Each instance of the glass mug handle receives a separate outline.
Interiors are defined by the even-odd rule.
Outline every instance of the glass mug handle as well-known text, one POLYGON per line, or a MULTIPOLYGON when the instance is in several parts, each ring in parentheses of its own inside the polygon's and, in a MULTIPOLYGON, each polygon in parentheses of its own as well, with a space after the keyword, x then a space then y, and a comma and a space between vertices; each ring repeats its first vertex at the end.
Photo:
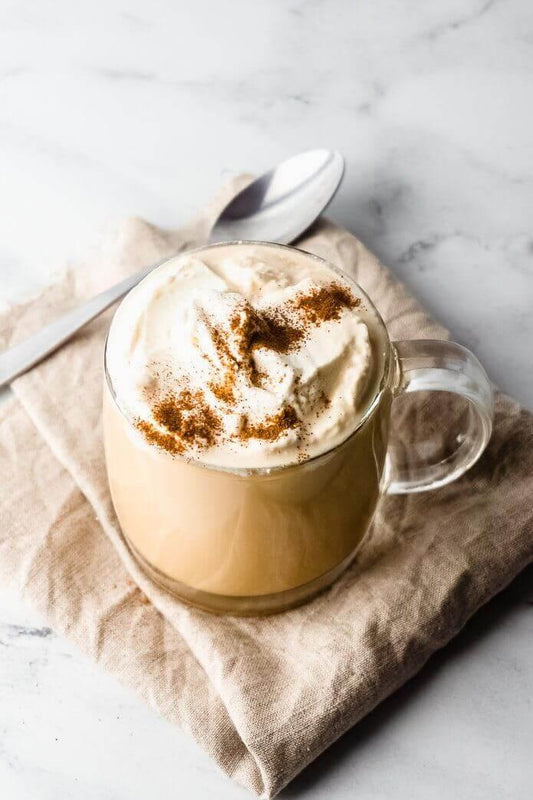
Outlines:
POLYGON ((468 401, 466 412, 458 430, 452 437, 452 441, 442 453, 435 454, 435 443, 430 439, 399 448, 392 435, 388 455, 392 476, 387 488, 388 494, 401 494, 431 490, 449 483, 464 474, 477 460, 484 450, 491 436, 494 400, 492 386, 482 365, 470 351, 459 344, 438 340, 406 340, 393 343, 397 359, 397 382, 394 398, 407 393, 426 391, 446 392, 458 395, 468 401))

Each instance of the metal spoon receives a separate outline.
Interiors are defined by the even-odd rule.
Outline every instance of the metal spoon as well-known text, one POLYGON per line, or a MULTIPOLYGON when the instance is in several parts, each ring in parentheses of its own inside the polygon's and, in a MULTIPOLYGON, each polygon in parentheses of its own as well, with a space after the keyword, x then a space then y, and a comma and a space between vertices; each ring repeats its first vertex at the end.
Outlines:
MULTIPOLYGON (((216 221, 209 238, 210 243, 241 240, 253 240, 289 243, 302 234, 318 217, 333 197, 342 179, 345 163, 339 152, 320 149, 302 153, 283 162, 274 169, 258 178, 236 196, 224 209, 216 221)), ((123 296, 163 261, 159 262, 129 277, 62 316, 25 341, 0 354, 0 388, 38 363, 61 346, 77 332, 123 296)))

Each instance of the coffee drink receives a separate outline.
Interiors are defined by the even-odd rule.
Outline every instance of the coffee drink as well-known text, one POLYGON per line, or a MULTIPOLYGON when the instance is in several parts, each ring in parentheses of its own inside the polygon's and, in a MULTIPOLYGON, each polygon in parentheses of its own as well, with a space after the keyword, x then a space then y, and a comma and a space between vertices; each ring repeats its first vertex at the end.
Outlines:
POLYGON ((148 276, 125 298, 114 318, 107 342, 104 399, 105 444, 110 486, 119 521, 132 550, 154 578, 187 601, 214 610, 244 613, 271 611, 291 605, 330 583, 352 558, 367 529, 378 499, 388 437, 390 347, 382 321, 357 285, 318 258, 298 250, 267 244, 239 243, 209 247, 171 259, 148 276))

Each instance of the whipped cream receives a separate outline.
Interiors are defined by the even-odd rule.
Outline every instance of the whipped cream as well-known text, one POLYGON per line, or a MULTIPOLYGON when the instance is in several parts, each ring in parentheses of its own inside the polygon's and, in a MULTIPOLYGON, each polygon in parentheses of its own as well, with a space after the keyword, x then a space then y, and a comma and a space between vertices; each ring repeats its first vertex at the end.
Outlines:
POLYGON ((107 366, 111 384, 121 410, 133 424, 134 433, 149 446, 215 466, 239 469, 275 467, 306 460, 337 445, 353 430, 361 414, 371 378, 375 371, 368 315, 351 285, 322 261, 300 251, 275 246, 243 243, 217 246, 172 258, 145 278, 124 300, 113 319, 107 346, 107 366))

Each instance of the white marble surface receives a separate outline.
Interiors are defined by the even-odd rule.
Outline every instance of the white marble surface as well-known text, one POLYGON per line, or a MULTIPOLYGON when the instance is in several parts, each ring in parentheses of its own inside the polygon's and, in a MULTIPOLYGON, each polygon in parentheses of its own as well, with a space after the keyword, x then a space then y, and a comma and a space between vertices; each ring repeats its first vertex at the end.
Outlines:
MULTIPOLYGON (((349 171, 329 214, 355 232, 398 273, 459 340, 478 352, 495 382, 533 408, 533 233, 530 221, 533 204, 533 11, 529 0, 441 0, 437 3, 391 0, 356 3, 349 0, 194 0, 96 0, 86 4, 57 0, 0 0, 0 303, 7 303, 36 288, 122 216, 136 213, 165 226, 179 225, 207 200, 227 174, 245 170, 258 172, 291 153, 313 146, 331 146, 345 153, 349 171)), ((531 571, 471 623, 455 643, 434 658, 421 676, 378 710, 313 765, 284 793, 287 798, 387 799, 524 800, 533 794, 533 616, 531 571)), ((19 600, 0 591, 0 797, 14 800, 59 798, 117 800, 249 796, 225 778, 185 735, 160 719, 51 632, 19 600)))

